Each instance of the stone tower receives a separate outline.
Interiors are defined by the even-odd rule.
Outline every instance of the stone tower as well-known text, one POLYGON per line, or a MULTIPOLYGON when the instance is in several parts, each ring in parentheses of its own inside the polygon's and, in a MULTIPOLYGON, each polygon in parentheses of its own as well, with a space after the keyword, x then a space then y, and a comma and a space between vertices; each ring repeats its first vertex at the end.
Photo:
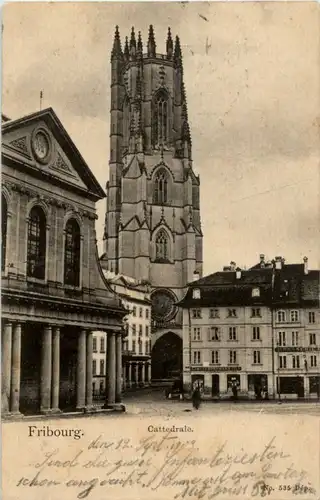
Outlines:
POLYGON ((149 282, 153 291, 152 295, 154 327, 153 342, 170 330, 181 336, 181 318, 174 303, 183 297, 186 284, 194 279, 194 274, 202 276, 202 235, 200 217, 199 190, 200 182, 192 167, 192 145, 190 133, 180 40, 177 35, 174 44, 169 27, 164 54, 157 52, 154 31, 151 25, 145 51, 140 32, 136 35, 133 27, 122 48, 118 26, 116 28, 111 56, 111 115, 109 181, 107 185, 107 205, 104 238, 104 253, 101 262, 105 269, 149 282))

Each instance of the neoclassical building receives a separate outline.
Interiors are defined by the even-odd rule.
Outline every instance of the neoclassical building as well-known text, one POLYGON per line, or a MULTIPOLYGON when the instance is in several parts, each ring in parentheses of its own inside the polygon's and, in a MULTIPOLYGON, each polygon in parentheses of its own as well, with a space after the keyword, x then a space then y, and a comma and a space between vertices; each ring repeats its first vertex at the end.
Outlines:
POLYGON ((78 410, 89 411, 92 407, 92 331, 97 330, 106 331, 108 342, 108 379, 107 406, 121 401, 121 352, 124 310, 119 300, 107 284, 98 261, 95 226, 96 214, 95 205, 105 194, 53 110, 50 108, 16 120, 7 120, 2 123, 2 354, 2 415, 28 414, 78 410))
POLYGON ((133 27, 130 37, 126 37, 122 50, 118 27, 116 29, 111 57, 111 114, 109 180, 107 184, 107 203, 104 238, 105 252, 102 264, 109 271, 148 281, 151 285, 152 317, 153 321, 152 344, 152 378, 164 378, 182 370, 182 316, 175 304, 183 296, 187 282, 192 281, 194 273, 202 276, 202 237, 199 194, 200 180, 193 170, 191 137, 188 116, 181 47, 179 37, 173 41, 170 29, 167 36, 165 52, 158 53, 153 27, 150 26, 148 40, 144 49, 140 31, 136 37, 133 27))

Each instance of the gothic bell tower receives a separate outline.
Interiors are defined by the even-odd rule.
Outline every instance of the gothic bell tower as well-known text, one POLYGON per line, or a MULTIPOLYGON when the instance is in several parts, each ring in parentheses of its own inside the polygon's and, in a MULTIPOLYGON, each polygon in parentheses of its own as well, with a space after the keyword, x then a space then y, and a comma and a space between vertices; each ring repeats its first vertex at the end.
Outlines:
POLYGON ((164 333, 180 327, 182 321, 174 302, 182 298, 187 283, 193 280, 194 273, 202 275, 202 235, 200 217, 199 190, 200 180, 193 170, 192 151, 180 40, 177 35, 174 44, 169 27, 164 54, 157 52, 154 30, 150 25, 145 51, 140 32, 136 35, 133 27, 122 48, 118 26, 116 28, 111 56, 111 117, 109 179, 107 186, 107 207, 105 221, 103 267, 111 271, 150 282, 153 293, 153 316, 156 331, 164 333))

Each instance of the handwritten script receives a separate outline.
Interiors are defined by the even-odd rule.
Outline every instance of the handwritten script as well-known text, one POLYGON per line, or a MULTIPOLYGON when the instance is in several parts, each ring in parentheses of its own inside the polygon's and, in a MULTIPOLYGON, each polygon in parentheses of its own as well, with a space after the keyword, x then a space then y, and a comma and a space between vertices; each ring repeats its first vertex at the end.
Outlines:
POLYGON ((58 443, 44 448, 40 459, 30 460, 28 469, 22 475, 18 475, 16 486, 21 492, 21 498, 26 488, 35 490, 39 488, 50 498, 50 490, 57 489, 75 498, 82 499, 89 497, 100 498, 129 497, 129 493, 124 495, 124 489, 132 489, 134 498, 204 499, 227 498, 237 497, 241 498, 264 497, 283 498, 286 491, 290 494, 284 498, 290 498, 294 495, 304 498, 316 497, 317 493, 316 487, 309 481, 307 471, 296 466, 291 455, 278 444, 276 436, 269 439, 261 445, 259 440, 254 452, 243 449, 234 448, 232 441, 217 442, 216 438, 206 444, 204 453, 196 439, 185 439, 179 435, 168 432, 161 435, 149 435, 135 439, 118 438, 114 440, 100 434, 86 444, 78 443, 76 448, 59 448, 58 443))

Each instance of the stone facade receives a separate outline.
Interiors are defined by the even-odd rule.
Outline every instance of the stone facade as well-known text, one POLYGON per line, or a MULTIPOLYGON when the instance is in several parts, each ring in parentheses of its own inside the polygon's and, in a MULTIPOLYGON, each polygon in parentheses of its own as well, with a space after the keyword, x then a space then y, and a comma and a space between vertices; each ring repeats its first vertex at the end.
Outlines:
POLYGON ((110 286, 121 298, 122 304, 127 311, 127 315, 125 319, 126 328, 126 336, 123 343, 123 389, 138 388, 151 384, 151 312, 150 289, 149 285, 129 277, 104 271, 104 275, 110 286))
POLYGON ((254 398, 267 393, 269 398, 320 398, 320 368, 319 364, 320 334, 319 301, 319 271, 307 271, 306 263, 289 265, 277 257, 272 263, 265 263, 261 254, 261 263, 248 270, 241 270, 233 263, 222 272, 218 272, 193 282, 181 304, 183 312, 183 376, 185 389, 189 391, 196 383, 200 383, 205 396, 219 398, 230 397, 232 393, 232 385, 236 383, 239 396, 254 398))
POLYGON ((98 260, 95 226, 96 215, 95 202, 104 197, 104 193, 52 109, 50 108, 16 120, 6 121, 2 126, 2 402, 3 414, 32 413, 74 409, 87 410, 92 407, 92 330, 106 331, 113 356, 109 368, 108 405, 121 399, 121 344, 123 332, 122 321, 125 311, 105 280, 98 260))
POLYGON ((107 205, 104 236, 105 252, 101 263, 107 270, 149 282, 152 288, 153 320, 153 330, 152 345, 160 337, 170 332, 181 336, 182 316, 174 303, 183 297, 187 283, 193 279, 194 272, 202 275, 202 237, 199 194, 200 181, 193 168, 186 95, 184 83, 182 58, 179 37, 173 42, 169 28, 165 53, 158 54, 152 25, 150 28, 146 51, 144 52, 140 32, 136 39, 134 30, 122 49, 117 27, 111 57, 111 117, 109 179, 107 186, 107 205))

